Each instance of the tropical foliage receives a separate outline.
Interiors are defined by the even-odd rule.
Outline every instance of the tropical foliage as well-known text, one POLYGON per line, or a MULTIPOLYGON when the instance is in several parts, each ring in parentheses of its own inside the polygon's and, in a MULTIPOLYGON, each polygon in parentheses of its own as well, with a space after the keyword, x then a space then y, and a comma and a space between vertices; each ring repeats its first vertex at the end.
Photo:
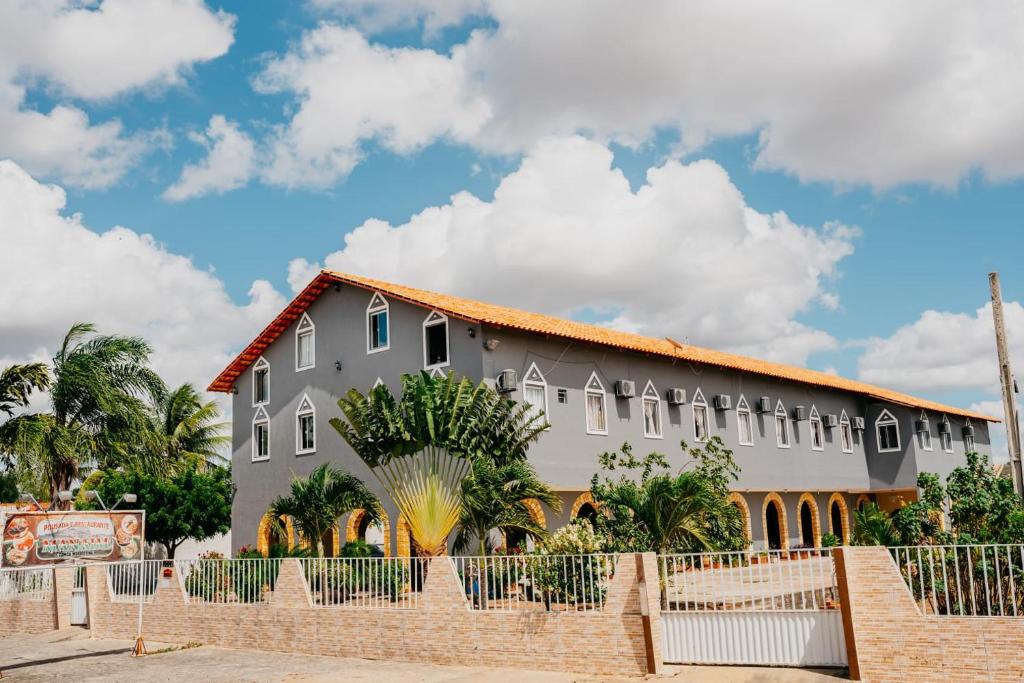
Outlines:
POLYGON ((665 456, 654 452, 641 459, 634 456, 628 442, 617 452, 604 453, 598 458, 604 472, 624 471, 618 478, 593 476, 591 492, 601 511, 596 520, 597 529, 611 549, 622 552, 653 550, 659 552, 693 552, 709 550, 731 550, 747 546, 742 516, 728 498, 728 483, 735 479, 738 470, 728 450, 716 436, 702 448, 688 448, 684 441, 681 446, 690 459, 688 468, 671 475, 665 456))
POLYGON ((6 368, 0 373, 0 413, 12 418, 16 409, 27 406, 32 392, 38 390, 44 390, 48 388, 50 383, 50 373, 44 362, 20 365, 13 365, 6 368))
POLYGON ((269 512, 272 518, 291 517, 300 535, 310 543, 318 557, 324 557, 323 537, 332 531, 341 516, 357 509, 364 509, 371 523, 381 520, 382 510, 376 496, 357 478, 349 473, 325 463, 313 470, 308 477, 292 477, 290 495, 279 497, 270 505, 269 512))
MULTIPOLYGON (((189 463, 169 475, 154 475, 136 470, 122 471, 113 470, 94 473, 83 483, 82 490, 95 489, 106 505, 113 506, 126 493, 135 493, 139 499, 131 507, 146 510, 145 528, 146 540, 163 544, 170 558, 174 558, 176 549, 187 539, 201 541, 230 531, 233 491, 230 470, 220 467, 200 467, 198 463, 189 463)), ((99 504, 85 500, 81 490, 75 507, 79 509, 97 509, 99 504)))
POLYGON ((150 446, 154 459, 175 463, 188 461, 203 464, 226 464, 222 453, 230 444, 231 437, 227 433, 229 424, 220 420, 220 413, 215 401, 203 402, 192 385, 187 383, 157 398, 152 407, 151 418, 152 426, 150 446))
POLYGON ((397 400, 385 385, 379 385, 365 395, 354 389, 338 402, 345 419, 332 418, 330 423, 368 466, 408 523, 417 552, 426 556, 441 555, 451 533, 462 517, 461 482, 471 473, 474 460, 487 458, 499 466, 525 458, 527 450, 548 424, 529 408, 502 397, 484 383, 475 385, 466 378, 458 379, 452 374, 438 379, 422 372, 415 375, 403 375, 401 397, 397 400))

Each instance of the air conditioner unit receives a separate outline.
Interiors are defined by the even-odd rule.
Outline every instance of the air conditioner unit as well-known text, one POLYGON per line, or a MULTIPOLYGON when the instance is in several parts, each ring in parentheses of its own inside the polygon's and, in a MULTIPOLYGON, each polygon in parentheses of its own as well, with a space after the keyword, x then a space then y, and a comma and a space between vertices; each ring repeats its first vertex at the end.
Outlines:
POLYGON ((837 415, 833 414, 826 414, 823 419, 824 426, 828 428, 833 428, 837 427, 839 423, 839 419, 837 415))
POLYGON ((806 419, 807 412, 806 407, 802 405, 799 405, 794 407, 793 414, 793 419, 796 421, 802 421, 806 419))
POLYGON ((615 395, 619 398, 630 398, 635 396, 636 392, 635 382, 631 380, 618 380, 615 384, 615 395))
POLYGON ((671 388, 667 390, 667 400, 670 405, 682 405, 686 403, 686 390, 681 388, 671 388))
POLYGON ((938 430, 939 434, 951 434, 950 424, 948 422, 942 421, 938 423, 938 430))
POLYGON ((517 389, 517 372, 513 369, 506 369, 499 372, 495 379, 496 389, 499 393, 508 393, 517 389))
POLYGON ((974 437, 974 429, 973 425, 967 424, 962 429, 962 433, 963 437, 974 437))
POLYGON ((865 430, 865 421, 863 417, 859 416, 852 417, 852 427, 854 430, 863 431, 865 430))
POLYGON ((929 432, 929 420, 916 420, 915 423, 915 432, 929 432))
POLYGON ((713 402, 715 410, 727 410, 731 409, 731 395, 716 395, 713 402))
POLYGON ((771 399, 767 396, 763 396, 758 399, 757 408, 758 412, 763 413, 768 413, 772 412, 771 399))

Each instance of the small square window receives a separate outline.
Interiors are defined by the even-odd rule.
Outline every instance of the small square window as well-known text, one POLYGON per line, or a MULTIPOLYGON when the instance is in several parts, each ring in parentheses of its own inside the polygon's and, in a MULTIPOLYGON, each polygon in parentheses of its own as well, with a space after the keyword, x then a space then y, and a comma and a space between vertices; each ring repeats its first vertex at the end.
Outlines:
POLYGON ((557 400, 559 404, 567 404, 568 400, 567 389, 563 388, 559 388, 557 391, 557 400))

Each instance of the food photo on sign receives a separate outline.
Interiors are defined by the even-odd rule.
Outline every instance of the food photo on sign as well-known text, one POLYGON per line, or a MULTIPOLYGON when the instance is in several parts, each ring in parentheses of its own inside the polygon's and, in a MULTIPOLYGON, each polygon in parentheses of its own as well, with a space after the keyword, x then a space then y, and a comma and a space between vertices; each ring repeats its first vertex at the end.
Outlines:
POLYGON ((0 566, 28 566, 42 564, 53 564, 71 560, 85 559, 107 561, 132 560, 139 557, 143 542, 144 511, 58 513, 29 512, 9 514, 3 521, 3 552, 0 556, 0 566))

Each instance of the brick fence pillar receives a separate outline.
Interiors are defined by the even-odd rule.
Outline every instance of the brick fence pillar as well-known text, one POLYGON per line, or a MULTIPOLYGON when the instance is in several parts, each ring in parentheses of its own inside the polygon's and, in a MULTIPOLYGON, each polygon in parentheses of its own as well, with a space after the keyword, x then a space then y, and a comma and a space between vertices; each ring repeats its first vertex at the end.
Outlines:
POLYGON ((53 585, 55 605, 55 629, 67 628, 71 626, 71 610, 72 596, 77 568, 73 566, 69 567, 54 567, 53 585))

